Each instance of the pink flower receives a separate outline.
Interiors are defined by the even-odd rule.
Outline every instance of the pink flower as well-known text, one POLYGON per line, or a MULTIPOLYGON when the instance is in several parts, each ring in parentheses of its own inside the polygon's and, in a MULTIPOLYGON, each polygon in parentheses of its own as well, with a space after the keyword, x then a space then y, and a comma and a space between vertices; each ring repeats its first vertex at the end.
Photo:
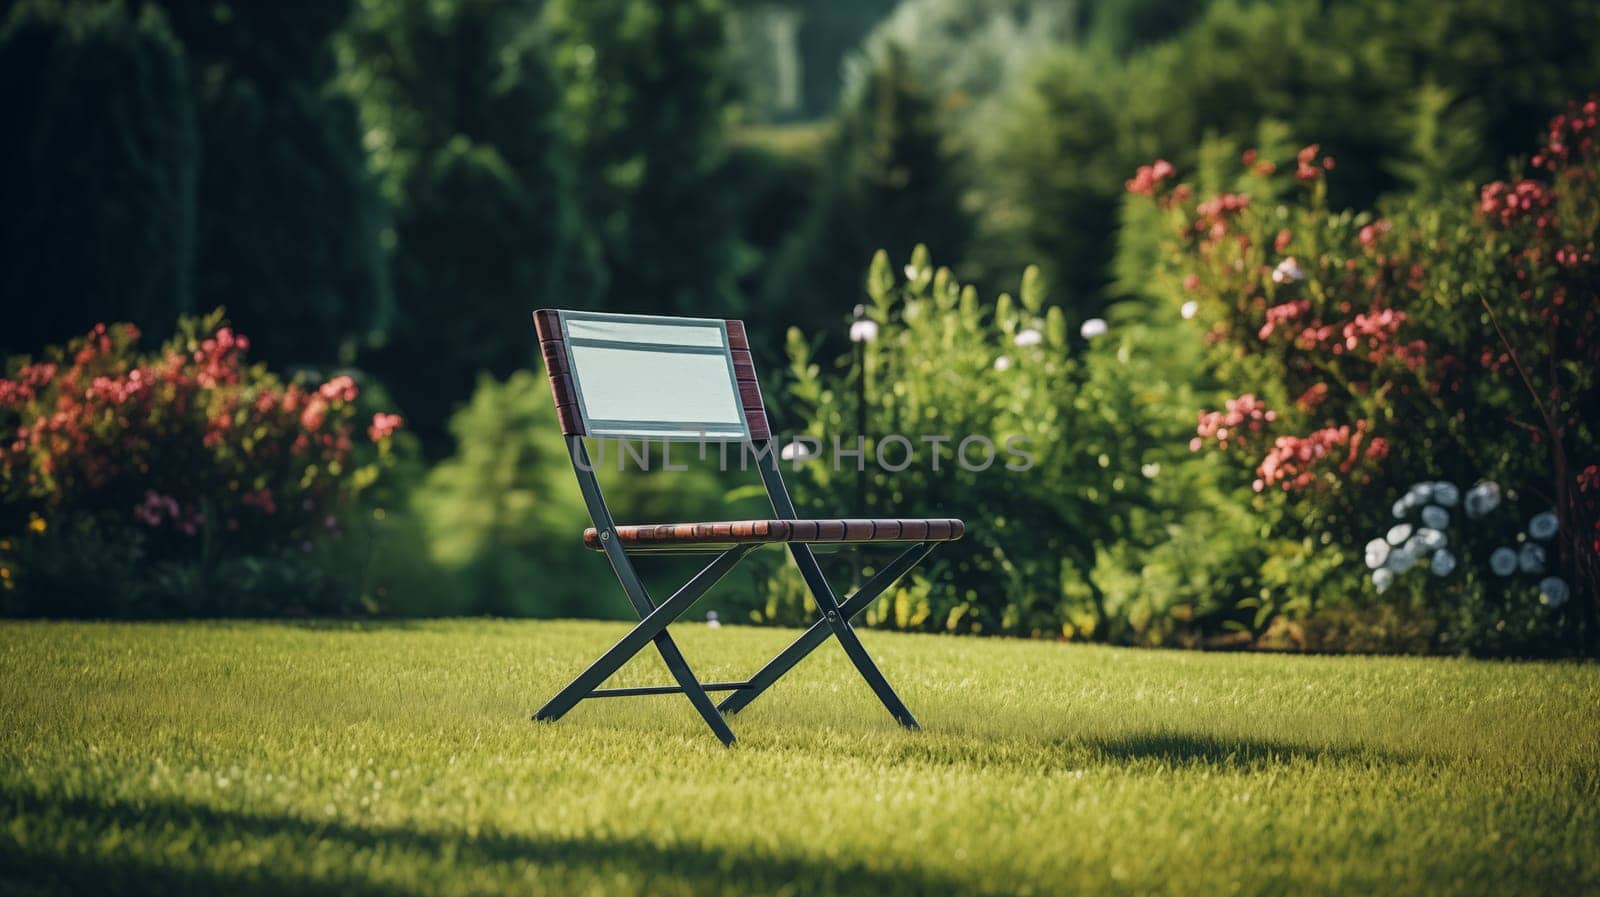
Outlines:
POLYGON ((1251 392, 1226 401, 1224 411, 1201 412, 1198 417, 1197 434, 1190 442, 1191 451, 1198 451, 1206 438, 1216 438, 1219 448, 1228 448, 1230 440, 1237 442, 1243 434, 1258 432, 1265 424, 1277 420, 1277 413, 1270 410, 1251 392))
POLYGON ((1153 164, 1141 166, 1137 169, 1135 177, 1126 181, 1125 186, 1129 192, 1140 195, 1153 196, 1164 181, 1171 177, 1176 171, 1169 161, 1158 159, 1153 164))
POLYGON ((312 397, 301 414, 300 419, 303 429, 314 431, 321 427, 328 409, 327 399, 320 393, 312 397))
POLYGON ((1374 464, 1381 462, 1388 455, 1389 445, 1387 439, 1375 438, 1362 445, 1369 427, 1366 420, 1358 420, 1353 430, 1349 425, 1322 428, 1303 437, 1283 436, 1276 439, 1272 448, 1257 467, 1256 492, 1268 486, 1278 486, 1286 491, 1294 491, 1313 485, 1319 476, 1318 467, 1323 461, 1337 461, 1335 468, 1339 474, 1349 474, 1361 463, 1374 464))
POLYGON ((1266 321, 1258 333, 1258 339, 1266 340, 1278 327, 1294 321, 1310 309, 1310 301, 1301 299, 1279 304, 1266 310, 1266 321))
POLYGON ((346 375, 339 375, 324 383, 318 390, 319 395, 330 402, 335 401, 351 402, 357 398, 359 391, 353 379, 346 375))
POLYGON ((399 415, 395 414, 378 413, 373 416, 372 422, 368 430, 368 435, 372 442, 377 443, 390 436, 403 425, 403 420, 399 415))

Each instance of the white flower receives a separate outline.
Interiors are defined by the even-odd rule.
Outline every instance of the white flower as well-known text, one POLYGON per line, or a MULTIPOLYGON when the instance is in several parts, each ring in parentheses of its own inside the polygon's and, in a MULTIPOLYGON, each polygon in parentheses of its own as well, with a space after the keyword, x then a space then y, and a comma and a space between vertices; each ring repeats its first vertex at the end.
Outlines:
POLYGON ((1402 519, 1410 509, 1411 507, 1406 498, 1402 497, 1401 499, 1396 500, 1392 507, 1393 516, 1397 519, 1402 519))
POLYGON ((1434 492, 1434 485, 1430 482, 1420 482, 1415 484, 1407 491, 1406 498, 1411 507, 1423 505, 1433 500, 1434 492))
POLYGON ((1452 483, 1439 481, 1432 484, 1434 503, 1446 508, 1456 507, 1460 500, 1460 489, 1452 483))
POLYGON ((1411 540, 1417 542, 1429 551, 1434 551, 1444 548, 1448 541, 1446 534, 1439 529, 1428 527, 1419 528, 1411 540))
POLYGON ((804 440, 797 438, 782 447, 780 453, 781 459, 785 461, 808 461, 816 457, 818 453, 816 448, 804 440))
POLYGON ((1540 597, 1540 603, 1553 609, 1562 607, 1568 600, 1570 596, 1570 590, 1566 582, 1558 577, 1552 576, 1544 579, 1539 583, 1540 597))
POLYGON ((1384 566, 1397 574, 1404 573, 1415 567, 1418 561, 1417 556, 1403 547, 1392 550, 1384 566))
POLYGON ((708 628, 719 628, 721 625, 717 612, 713 610, 707 612, 706 621, 708 628))
POLYGON ((1390 528, 1386 534, 1386 538, 1390 545, 1398 546, 1405 542, 1411 535, 1413 531, 1412 525, 1405 523, 1401 523, 1390 528))
POLYGON ((996 358, 994 364, 995 371, 1005 371, 1011 368, 1013 362, 1008 357, 1003 355, 996 358))
POLYGON ((1492 571, 1497 575, 1503 577, 1511 575, 1517 567, 1518 559, 1516 551, 1508 547, 1499 547, 1491 555, 1489 562, 1492 571))
POLYGON ((1449 525, 1450 515, 1445 509, 1436 505, 1428 505, 1421 511, 1421 519, 1426 526, 1440 531, 1449 525))
POLYGON ((1036 346, 1042 344, 1042 334, 1037 329, 1031 328, 1027 328, 1017 333, 1013 340, 1015 345, 1022 347, 1036 346))
POLYGON ((1390 546, 1383 538, 1370 540, 1365 547, 1365 563, 1371 569, 1377 569, 1383 567, 1390 554, 1390 546))
POLYGON ((1086 339, 1093 339, 1103 335, 1108 331, 1108 326, 1106 320, 1096 317, 1088 319, 1081 325, 1080 332, 1081 336, 1086 339))
POLYGON ((1528 527, 1528 534, 1536 540, 1547 541, 1556 535, 1559 529, 1559 519, 1553 511, 1545 511, 1534 516, 1530 521, 1528 527))
POLYGON ((1183 303, 1180 309, 1181 316, 1185 319, 1190 319, 1194 318, 1198 310, 1198 302, 1191 300, 1183 303))
POLYGON ((1545 549, 1540 545, 1530 542, 1523 545, 1517 557, 1518 568, 1524 573, 1538 573, 1543 571, 1546 559, 1545 549))
POLYGON ((1499 485, 1492 481, 1483 481, 1474 486, 1465 495, 1464 504, 1467 515, 1473 518, 1480 518, 1491 512, 1500 505, 1502 494, 1499 485))
POLYGON ((1430 570, 1435 576, 1442 577, 1448 576, 1457 567, 1457 561, 1451 552, 1447 550, 1440 550, 1433 555, 1430 565, 1430 570))
POLYGON ((872 342, 878 337, 878 324, 871 319, 863 318, 855 321, 851 324, 849 335, 851 341, 858 343, 872 342))
POLYGON ((1284 284, 1305 279, 1305 274, 1294 257, 1287 257, 1280 262, 1272 273, 1271 277, 1274 283, 1284 284))
POLYGON ((1374 585, 1379 594, 1384 593, 1394 583, 1394 573, 1390 570, 1386 568, 1381 568, 1373 571, 1371 578, 1374 585))
POLYGON ((1161 470, 1161 465, 1157 462, 1144 463, 1141 467, 1141 473, 1147 478, 1154 478, 1160 474, 1161 470))

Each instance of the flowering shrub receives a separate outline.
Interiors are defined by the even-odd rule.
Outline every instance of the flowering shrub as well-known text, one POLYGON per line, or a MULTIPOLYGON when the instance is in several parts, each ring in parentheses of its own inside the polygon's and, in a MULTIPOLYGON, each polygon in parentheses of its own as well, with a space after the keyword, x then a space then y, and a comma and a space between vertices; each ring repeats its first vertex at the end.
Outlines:
MULTIPOLYGON (((173 595, 150 595, 153 606, 121 608, 134 613, 244 610, 236 583, 217 579, 218 564, 240 558, 312 553, 358 521, 358 501, 392 462, 396 415, 362 413, 355 379, 342 374, 320 382, 283 382, 260 365, 245 362, 250 340, 227 327, 218 311, 202 320, 181 320, 178 334, 154 353, 138 350, 139 331, 130 324, 102 324, 63 347, 47 349, 38 359, 12 359, 0 384, 0 527, 10 551, 0 559, 9 609, 35 613, 106 612, 91 596, 86 607, 59 607, 52 599, 63 591, 55 573, 72 574, 71 556, 114 544, 143 567, 194 564, 188 604, 161 605, 173 595)), ((303 606, 317 596, 298 595, 288 599, 303 606)))
MULTIPOLYGON (((1597 647, 1596 583, 1600 573, 1600 492, 1591 463, 1600 455, 1600 383, 1596 382, 1600 221, 1600 153, 1596 152, 1597 103, 1592 98, 1554 117, 1526 176, 1494 182, 1458 202, 1403 201, 1378 214, 1331 211, 1324 197, 1336 161, 1313 144, 1291 154, 1278 150, 1246 150, 1229 189, 1203 200, 1168 166, 1157 162, 1127 184, 1131 192, 1152 198, 1168 223, 1165 290, 1202 324, 1214 372, 1242 394, 1219 411, 1201 410, 1191 448, 1223 450, 1244 463, 1260 502, 1286 503, 1290 525, 1321 538, 1332 553, 1360 557, 1369 532, 1383 524, 1400 484, 1440 475, 1455 483, 1487 479, 1522 484, 1526 496, 1554 508, 1552 573, 1572 584, 1572 600, 1545 601, 1550 613, 1522 628, 1522 640, 1511 646, 1497 635, 1494 650, 1537 651, 1597 647)), ((1446 627, 1442 639, 1452 647, 1477 649, 1485 631, 1506 631, 1506 613, 1527 603, 1519 586, 1472 579, 1448 590, 1457 605, 1480 603, 1485 610, 1468 626, 1446 627)), ((1431 559, 1454 570, 1455 556, 1433 553, 1431 559)))

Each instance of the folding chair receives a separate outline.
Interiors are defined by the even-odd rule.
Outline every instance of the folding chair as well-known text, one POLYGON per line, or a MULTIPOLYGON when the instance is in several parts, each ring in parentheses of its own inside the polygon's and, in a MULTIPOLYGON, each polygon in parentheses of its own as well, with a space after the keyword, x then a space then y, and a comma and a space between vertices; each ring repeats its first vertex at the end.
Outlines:
POLYGON ((625 315, 541 309, 534 318, 557 409, 579 486, 594 525, 582 534, 587 548, 604 552, 641 622, 538 711, 534 720, 556 721, 583 699, 684 693, 720 740, 727 746, 736 740, 723 717, 742 710, 828 638, 833 637, 893 717, 909 729, 919 726, 864 648, 849 622, 942 542, 961 538, 965 526, 959 519, 799 519, 782 479, 743 323, 735 320, 625 315), (584 437, 734 444, 755 461, 774 513, 773 519, 618 526, 606 505, 584 437), (766 543, 785 543, 819 609, 820 619, 746 681, 702 683, 696 678, 666 628, 751 551, 766 543), (812 550, 812 543, 910 543, 901 553, 841 601, 829 585, 812 550), (630 556, 642 552, 717 551, 714 559, 663 602, 656 603, 642 584, 630 556), (599 686, 650 642, 654 644, 677 685, 603 689, 599 686), (732 692, 716 706, 708 692, 732 692))

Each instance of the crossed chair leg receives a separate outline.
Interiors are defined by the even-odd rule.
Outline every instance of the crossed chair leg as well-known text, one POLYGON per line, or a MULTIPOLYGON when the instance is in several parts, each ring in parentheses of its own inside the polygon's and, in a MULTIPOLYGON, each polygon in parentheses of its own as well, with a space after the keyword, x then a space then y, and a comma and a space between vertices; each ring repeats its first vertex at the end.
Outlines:
POLYGON ((931 553, 938 543, 915 543, 873 575, 842 602, 837 599, 809 545, 795 542, 788 546, 822 617, 745 682, 702 683, 695 677, 666 628, 756 546, 738 545, 719 555, 660 605, 652 605, 628 563, 616 567, 620 580, 642 614, 642 621, 538 711, 533 719, 554 722, 586 698, 684 693, 725 746, 736 741, 723 716, 741 711, 826 640, 833 636, 888 711, 901 725, 914 729, 920 726, 868 654, 850 623, 891 585, 931 553), (597 687, 652 641, 678 685, 604 689, 597 687), (719 705, 713 705, 708 695, 712 690, 733 692, 719 705))

